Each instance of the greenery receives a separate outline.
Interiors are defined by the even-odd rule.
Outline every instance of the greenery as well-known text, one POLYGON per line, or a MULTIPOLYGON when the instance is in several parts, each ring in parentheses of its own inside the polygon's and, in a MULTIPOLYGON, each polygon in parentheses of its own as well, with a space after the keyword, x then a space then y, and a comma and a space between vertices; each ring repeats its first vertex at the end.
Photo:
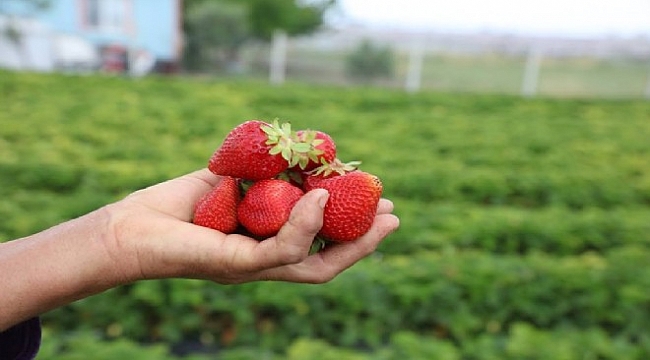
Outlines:
POLYGON ((291 121, 295 128, 313 128, 328 132, 335 139, 342 160, 362 160, 361 169, 377 174, 384 182, 385 196, 393 200, 402 225, 376 252, 324 286, 266 282, 227 286, 182 279, 144 281, 110 290, 43 315, 45 337, 40 359, 114 358, 159 359, 314 359, 647 359, 650 355, 650 127, 650 103, 636 100, 525 99, 513 96, 423 92, 416 95, 388 89, 319 87, 289 82, 280 88, 256 81, 167 78, 126 79, 117 77, 0 73, 0 237, 1 242, 25 236, 118 199, 135 190, 203 167, 228 130, 247 119, 279 119, 291 121))
POLYGON ((349 54, 346 59, 346 66, 347 74, 353 79, 365 82, 369 82, 377 78, 389 78, 393 76, 395 69, 394 55, 392 49, 387 46, 382 46, 375 44, 372 40, 365 39, 360 42, 356 49, 349 54))
POLYGON ((250 37, 250 27, 245 7, 241 4, 237 4, 225 1, 211 1, 209 2, 201 2, 190 8, 184 15, 184 23, 187 36, 187 45, 184 52, 184 65, 189 70, 196 70, 231 69, 239 64, 239 55, 240 49, 250 37))
POLYGON ((325 12, 336 4, 336 0, 326 0, 305 2, 293 0, 194 0, 183 2, 183 26, 187 42, 184 52, 184 67, 191 71, 224 70, 231 72, 240 72, 242 65, 241 53, 245 45, 253 40, 269 42, 276 30, 281 30, 292 36, 309 34, 317 30, 323 24, 325 12))
POLYGON ((325 12, 329 9, 336 5, 336 0, 321 0, 307 1, 285 0, 247 0, 250 5, 250 16, 253 33, 256 38, 269 41, 272 38, 274 31, 279 29, 283 30, 290 35, 302 35, 311 33, 318 29, 323 24, 325 12))

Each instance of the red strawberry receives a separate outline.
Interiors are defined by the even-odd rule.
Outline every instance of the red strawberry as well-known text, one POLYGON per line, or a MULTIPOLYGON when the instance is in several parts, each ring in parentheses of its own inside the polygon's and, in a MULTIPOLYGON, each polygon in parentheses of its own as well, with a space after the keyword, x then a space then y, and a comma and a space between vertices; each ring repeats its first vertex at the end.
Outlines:
POLYGON ((289 123, 279 124, 277 120, 271 124, 258 120, 251 120, 241 124, 233 129, 226 137, 221 145, 213 154, 207 167, 215 174, 229 176, 254 181, 273 178, 290 167, 294 167, 302 163, 306 164, 309 160, 320 161, 319 155, 323 153, 326 159, 330 158, 333 147, 333 142, 328 142, 324 133, 317 138, 316 135, 298 137, 296 133, 292 131, 289 123))
POLYGON ((223 175, 250 180, 258 180, 271 178, 287 169, 292 155, 291 146, 292 142, 290 126, 284 123, 281 128, 276 122, 272 125, 260 120, 251 120, 241 124, 233 129, 226 137, 221 145, 214 153, 209 161, 208 168, 217 175, 223 175))
POLYGON ((332 162, 336 157, 336 146, 332 138, 326 133, 315 130, 300 130, 296 132, 296 137, 297 141, 311 145, 312 149, 311 151, 298 154, 298 163, 292 167, 292 170, 303 171, 310 171, 323 164, 332 162))
POLYGON ((338 242, 343 242, 356 240, 370 229, 377 211, 377 206, 383 190, 382 183, 377 176, 359 170, 355 170, 341 175, 333 174, 327 178, 320 175, 311 175, 307 177, 303 187, 306 192, 316 188, 323 188, 328 190, 330 195, 324 210, 323 226, 320 231, 319 235, 328 240, 338 242))
POLYGON ((280 228, 288 221, 291 210, 304 193, 300 188, 293 185, 286 181, 277 179, 267 179, 253 183, 248 189, 237 209, 237 220, 253 235, 260 238, 267 238, 276 235, 280 228))
POLYGON ((240 192, 238 180, 231 177, 224 176, 215 186, 195 204, 193 223, 202 226, 208 227, 222 232, 227 234, 235 232, 238 225, 236 214, 237 206, 240 200, 240 192))

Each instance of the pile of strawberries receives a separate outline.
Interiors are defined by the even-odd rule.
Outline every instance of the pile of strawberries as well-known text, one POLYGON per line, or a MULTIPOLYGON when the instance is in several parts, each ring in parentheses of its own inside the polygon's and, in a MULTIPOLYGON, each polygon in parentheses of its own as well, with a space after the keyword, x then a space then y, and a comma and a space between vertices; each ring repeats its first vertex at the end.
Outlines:
POLYGON ((355 240, 368 231, 374 219, 383 188, 380 179, 376 176, 357 169, 358 162, 344 163, 338 159, 334 141, 328 134, 315 130, 292 131, 290 123, 279 124, 277 120, 272 123, 251 119, 239 125, 230 132, 209 160, 208 169, 223 178, 213 189, 197 202, 193 220, 195 224, 215 229, 225 233, 241 233, 261 240, 275 235, 288 220, 293 207, 304 194, 312 189, 321 188, 328 190, 329 198, 324 210, 323 225, 318 236, 320 241, 346 242, 355 240))

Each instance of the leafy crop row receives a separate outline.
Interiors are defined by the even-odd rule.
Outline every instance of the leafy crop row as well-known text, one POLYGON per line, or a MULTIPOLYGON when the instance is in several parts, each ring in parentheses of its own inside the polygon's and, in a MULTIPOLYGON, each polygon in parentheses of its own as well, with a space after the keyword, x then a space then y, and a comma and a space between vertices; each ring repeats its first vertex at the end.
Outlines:
POLYGON ((225 359, 270 358, 306 359, 311 358, 366 359, 429 358, 464 359, 643 359, 650 355, 650 160, 650 104, 643 101, 607 101, 524 99, 508 96, 429 93, 412 94, 367 88, 343 89, 287 84, 280 88, 250 81, 170 78, 125 79, 96 76, 81 77, 0 72, 0 242, 21 237, 97 208, 145 186, 201 168, 229 129, 246 119, 288 120, 297 128, 317 128, 334 136, 343 161, 363 160, 361 168, 379 175, 401 221, 401 228, 381 245, 378 252, 324 286, 266 283, 227 286, 181 279, 138 282, 77 302, 43 316, 46 333, 43 358, 60 358, 118 352, 132 358, 176 358, 175 353, 211 351, 225 359))
POLYGON ((422 205, 415 200, 399 200, 398 205, 402 214, 402 226, 399 234, 407 241, 387 241, 382 246, 382 250, 387 253, 411 253, 425 249, 465 248, 480 249, 491 253, 510 254, 525 254, 534 250, 556 255, 566 255, 605 251, 629 244, 634 244, 644 247, 650 247, 650 208, 643 206, 618 207, 614 209, 604 209, 597 207, 590 207, 578 211, 562 206, 551 206, 533 209, 520 209, 515 207, 499 206, 478 207, 468 203, 434 202, 422 205))
POLYGON ((575 257, 556 258, 541 254, 522 256, 497 256, 482 252, 437 252, 408 256, 375 257, 351 269, 334 282, 321 286, 267 283, 221 288, 211 287, 197 281, 173 280, 147 282, 114 290, 103 296, 88 299, 70 306, 75 317, 57 320, 60 329, 95 328, 113 324, 119 325, 121 334, 133 339, 179 341, 185 336, 199 338, 202 332, 213 334, 220 343, 227 345, 246 345, 263 344, 275 350, 283 349, 298 337, 319 338, 338 345, 378 348, 394 333, 406 330, 462 344, 482 335, 505 336, 516 323, 525 322, 542 329, 583 328, 599 328, 609 336, 641 344, 646 354, 650 354, 650 316, 645 306, 650 300, 650 270, 646 265, 650 251, 630 246, 603 255, 587 254, 575 257), (140 309, 124 317, 123 309, 140 309), (112 307, 105 303, 110 298, 112 307), (76 321, 84 318, 83 325, 76 321))
MULTIPOLYGON (((261 358, 271 360, 389 360, 412 359, 436 359, 457 360, 461 359, 514 360, 525 358, 544 360, 554 360, 558 359, 575 360, 589 358, 625 360, 630 359, 644 359, 643 355, 634 344, 624 339, 611 338, 597 328, 583 330, 569 329, 561 329, 557 331, 546 331, 537 329, 525 323, 517 323, 507 336, 496 338, 482 335, 470 343, 465 352, 461 352, 453 343, 430 336, 403 331, 392 334, 386 345, 373 351, 337 347, 324 341, 306 338, 298 338, 284 351, 280 353, 261 347, 243 347, 216 351, 217 358, 223 360, 256 360, 261 358)), ((214 355, 195 354, 182 356, 173 354, 173 350, 163 345, 140 346, 135 342, 123 339, 110 342, 101 342, 92 334, 81 332, 65 338, 54 338, 46 335, 46 343, 39 355, 39 359, 73 360, 86 357, 91 353, 96 360, 110 360, 118 358, 172 360, 182 359, 191 360, 201 360, 214 359, 214 355)))

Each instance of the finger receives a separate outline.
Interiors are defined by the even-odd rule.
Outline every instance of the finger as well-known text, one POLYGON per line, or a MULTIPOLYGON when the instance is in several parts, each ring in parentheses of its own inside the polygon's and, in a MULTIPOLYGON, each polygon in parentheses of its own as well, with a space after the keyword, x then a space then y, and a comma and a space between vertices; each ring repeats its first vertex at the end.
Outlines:
POLYGON ((399 218, 391 214, 382 214, 377 216, 370 230, 360 238, 352 242, 334 244, 307 258, 303 262, 264 271, 259 274, 259 278, 263 280, 276 280, 307 283, 322 283, 330 281, 339 274, 373 252, 382 241, 399 227, 399 218))
POLYGON ((392 213, 394 209, 394 205, 392 201, 384 198, 382 198, 381 200, 380 198, 377 208, 377 214, 383 214, 392 213))
POLYGON ((324 275, 332 277, 353 265, 360 260, 374 252, 380 243, 389 235, 398 229, 399 225, 399 218, 392 214, 380 214, 375 217, 375 220, 368 232, 355 241, 344 243, 338 243, 328 247, 318 253, 322 258, 323 262, 330 265, 324 275))
POLYGON ((323 189, 314 189, 306 194, 297 202, 292 211, 288 220, 275 237, 270 238, 260 242, 256 249, 253 257, 255 264, 259 270, 271 268, 287 264, 299 263, 305 259, 308 255, 310 247, 316 235, 322 226, 324 207, 329 196, 328 192, 323 189))

